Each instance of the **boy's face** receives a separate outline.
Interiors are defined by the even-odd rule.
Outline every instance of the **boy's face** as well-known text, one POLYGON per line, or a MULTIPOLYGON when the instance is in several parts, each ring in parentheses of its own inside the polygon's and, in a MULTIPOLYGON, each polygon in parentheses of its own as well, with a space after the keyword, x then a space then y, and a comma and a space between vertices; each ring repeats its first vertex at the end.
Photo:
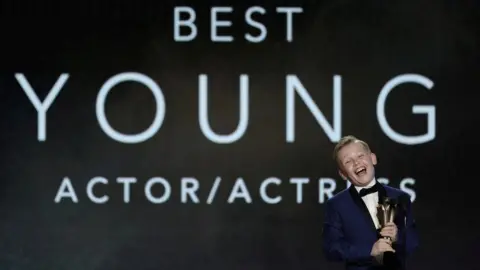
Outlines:
POLYGON ((347 145, 340 149, 337 156, 337 160, 339 167, 339 173, 341 177, 345 180, 349 180, 352 185, 359 186, 364 186, 368 185, 373 178, 375 174, 374 167, 377 163, 376 155, 365 149, 365 148, 361 143, 355 142, 347 145))

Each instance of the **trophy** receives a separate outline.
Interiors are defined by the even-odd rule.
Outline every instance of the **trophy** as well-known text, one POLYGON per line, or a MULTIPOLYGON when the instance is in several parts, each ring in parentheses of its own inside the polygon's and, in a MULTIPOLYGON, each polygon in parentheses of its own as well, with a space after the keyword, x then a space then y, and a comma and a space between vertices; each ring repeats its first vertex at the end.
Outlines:
MULTIPOLYGON (((394 221, 394 219, 397 209, 397 205, 395 201, 387 197, 382 201, 384 202, 379 203, 377 207, 377 216, 379 223, 380 224, 382 228, 386 226, 387 223, 390 223, 394 221)), ((390 240, 392 240, 388 237, 385 238, 390 240)))

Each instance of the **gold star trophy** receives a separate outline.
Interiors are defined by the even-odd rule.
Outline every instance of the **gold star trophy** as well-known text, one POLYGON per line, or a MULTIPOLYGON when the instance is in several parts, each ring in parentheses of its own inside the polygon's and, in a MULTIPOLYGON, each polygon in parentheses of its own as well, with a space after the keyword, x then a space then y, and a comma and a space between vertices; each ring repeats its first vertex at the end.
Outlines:
MULTIPOLYGON (((385 227, 387 223, 390 223, 394 221, 394 218, 397 210, 397 206, 395 202, 391 199, 389 198, 385 198, 381 204, 380 202, 377 206, 377 217, 381 228, 385 227)), ((384 237, 387 239, 392 240, 390 237, 384 237)))

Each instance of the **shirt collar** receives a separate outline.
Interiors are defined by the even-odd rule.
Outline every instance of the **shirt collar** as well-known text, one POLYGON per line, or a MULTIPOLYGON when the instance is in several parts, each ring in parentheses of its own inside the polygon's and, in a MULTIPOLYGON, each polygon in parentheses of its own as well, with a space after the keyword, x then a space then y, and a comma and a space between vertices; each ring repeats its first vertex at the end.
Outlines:
POLYGON ((356 191, 359 192, 360 192, 360 190, 364 188, 368 188, 373 187, 376 183, 376 178, 374 177, 371 182, 367 185, 362 187, 356 186, 355 187, 356 191))

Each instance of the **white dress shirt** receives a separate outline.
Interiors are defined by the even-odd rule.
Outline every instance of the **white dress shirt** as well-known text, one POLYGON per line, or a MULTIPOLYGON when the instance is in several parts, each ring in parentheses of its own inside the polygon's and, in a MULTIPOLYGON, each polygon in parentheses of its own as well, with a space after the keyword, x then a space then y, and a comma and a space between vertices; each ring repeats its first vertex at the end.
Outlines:
MULTIPOLYGON (((378 192, 374 192, 362 197, 362 199, 366 205, 366 206, 375 225, 376 229, 380 229, 380 225, 377 216, 377 206, 379 199, 378 192)), ((376 179, 374 178, 367 186, 363 187, 359 187, 355 186, 355 188, 359 193, 361 189, 373 187, 376 183, 376 179)), ((378 264, 383 264, 383 253, 375 257, 376 260, 378 264)))
MULTIPOLYGON (((377 216, 377 205, 379 200, 378 193, 379 192, 374 192, 376 193, 371 193, 367 195, 362 197, 362 199, 364 202, 367 208, 376 227, 376 229, 380 229, 380 225, 377 216)), ((361 189, 373 187, 376 183, 375 177, 367 186, 363 187, 359 187, 355 186, 355 188, 359 193, 361 189)))

